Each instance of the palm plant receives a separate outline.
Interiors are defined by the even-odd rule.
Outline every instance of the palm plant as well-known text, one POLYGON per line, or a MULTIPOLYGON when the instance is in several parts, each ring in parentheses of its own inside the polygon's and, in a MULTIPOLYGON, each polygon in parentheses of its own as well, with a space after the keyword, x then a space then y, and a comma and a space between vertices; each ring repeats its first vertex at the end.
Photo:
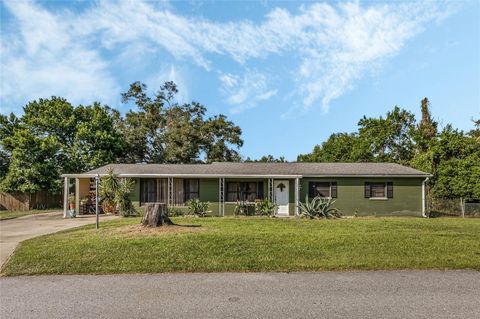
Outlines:
POLYGON ((119 180, 117 176, 111 168, 105 176, 101 178, 100 189, 99 195, 102 200, 102 208, 107 213, 114 213, 118 210, 122 216, 133 216, 137 214, 137 212, 130 198, 130 195, 134 187, 134 181, 130 179, 119 180))
POLYGON ((300 214, 305 217, 313 219, 318 218, 333 218, 340 217, 340 214, 337 208, 331 207, 335 202, 335 200, 323 198, 318 196, 310 200, 307 194, 304 203, 300 202, 298 206, 300 211, 300 214))
POLYGON ((116 194, 120 186, 119 181, 113 170, 114 169, 109 169, 107 175, 101 178, 99 195, 102 200, 103 211, 107 213, 115 213, 116 209, 116 202, 115 200, 116 194))

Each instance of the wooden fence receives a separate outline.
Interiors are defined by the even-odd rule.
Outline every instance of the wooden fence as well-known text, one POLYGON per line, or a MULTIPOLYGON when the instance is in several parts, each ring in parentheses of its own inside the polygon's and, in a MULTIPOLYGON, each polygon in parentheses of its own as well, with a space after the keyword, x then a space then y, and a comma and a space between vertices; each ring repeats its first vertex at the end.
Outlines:
POLYGON ((52 194, 46 191, 40 191, 33 194, 16 192, 12 193, 8 193, 0 192, 0 210, 26 210, 37 209, 58 208, 62 207, 63 198, 63 194, 52 194))

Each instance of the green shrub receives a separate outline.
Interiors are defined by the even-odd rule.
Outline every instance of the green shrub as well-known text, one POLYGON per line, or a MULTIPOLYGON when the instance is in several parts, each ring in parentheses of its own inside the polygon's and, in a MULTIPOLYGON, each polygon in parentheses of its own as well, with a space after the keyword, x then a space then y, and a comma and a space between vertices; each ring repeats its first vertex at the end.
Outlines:
POLYGON ((187 204, 189 212, 194 215, 200 217, 204 217, 210 212, 208 211, 210 204, 210 202, 202 202, 198 199, 192 199, 188 200, 186 204, 187 204))
POLYGON ((300 201, 298 207, 302 216, 313 219, 316 218, 333 218, 341 216, 337 208, 330 207, 335 203, 335 200, 323 198, 318 196, 314 198, 310 201, 307 194, 304 204, 300 201))
POLYGON ((253 207, 247 203, 249 202, 243 201, 237 201, 237 202, 234 209, 234 215, 237 216, 242 215, 247 216, 251 216, 255 214, 255 210, 249 208, 253 207))
POLYGON ((114 200, 118 207, 120 215, 125 217, 130 216, 136 216, 138 213, 133 204, 130 198, 130 195, 134 187, 134 181, 130 179, 124 179, 118 183, 118 187, 115 194, 114 200))
POLYGON ((186 216, 185 211, 177 207, 168 207, 168 216, 171 217, 175 217, 186 216))
POLYGON ((277 205, 268 199, 262 199, 264 200, 259 200, 255 202, 255 212, 257 215, 264 216, 272 216, 275 212, 277 205))

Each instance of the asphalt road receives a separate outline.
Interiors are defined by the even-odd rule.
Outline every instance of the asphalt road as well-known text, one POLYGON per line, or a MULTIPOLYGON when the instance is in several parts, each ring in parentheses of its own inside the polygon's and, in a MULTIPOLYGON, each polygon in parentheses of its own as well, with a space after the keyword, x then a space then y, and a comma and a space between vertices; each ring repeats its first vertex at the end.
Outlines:
POLYGON ((1 319, 12 318, 185 318, 453 318, 480 318, 480 272, 470 271, 376 271, 370 272, 275 273, 246 273, 178 274, 87 276, 40 276, 0 278, 0 315, 1 319))

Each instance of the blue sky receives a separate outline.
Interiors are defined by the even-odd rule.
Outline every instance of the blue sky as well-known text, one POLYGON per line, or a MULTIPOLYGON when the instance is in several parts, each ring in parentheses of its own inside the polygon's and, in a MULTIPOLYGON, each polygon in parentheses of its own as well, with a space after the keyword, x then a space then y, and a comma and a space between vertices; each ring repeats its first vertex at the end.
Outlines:
POLYGON ((478 1, 424 2, 373 1, 369 2, 276 2, 270 1, 158 2, 136 1, 5 1, 1 3, 1 76, 0 107, 2 113, 13 112, 21 115, 23 105, 30 100, 55 95, 65 97, 75 104, 89 104, 97 100, 123 111, 129 107, 120 103, 120 94, 134 81, 143 81, 153 91, 164 81, 173 79, 180 87, 179 101, 197 100, 206 105, 210 113, 223 113, 242 127, 245 144, 241 151, 242 156, 256 158, 269 154, 294 160, 299 153, 306 153, 332 133, 355 131, 357 122, 363 115, 379 117, 397 105, 419 114, 420 100, 425 96, 430 99, 433 116, 443 126, 449 123, 465 131, 472 128, 471 118, 480 118, 480 5, 478 1))

